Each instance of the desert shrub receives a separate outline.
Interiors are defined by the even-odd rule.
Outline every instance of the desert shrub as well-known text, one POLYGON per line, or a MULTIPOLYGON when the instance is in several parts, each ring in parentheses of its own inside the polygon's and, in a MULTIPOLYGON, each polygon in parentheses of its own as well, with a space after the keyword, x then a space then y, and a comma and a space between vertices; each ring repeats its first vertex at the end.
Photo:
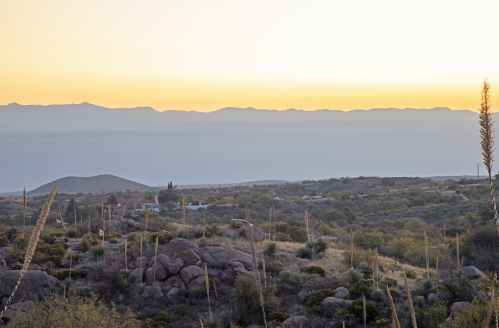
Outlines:
POLYGON ((417 274, 413 271, 411 270, 407 270, 409 271, 405 271, 405 274, 408 279, 415 279, 417 278, 417 274))
POLYGON ((54 232, 54 236, 58 238, 63 237, 64 235, 64 233, 60 231, 56 231, 58 232, 54 232))
POLYGON ((147 322, 150 328, 168 328, 170 327, 170 323, 172 320, 171 316, 167 313, 163 311, 159 311, 153 318, 148 319, 147 322))
POLYGON ((273 261, 266 266, 266 270, 269 272, 273 273, 278 274, 283 270, 284 266, 280 261, 273 261))
POLYGON ((91 327, 114 328, 130 328, 141 327, 142 323, 137 319, 135 314, 131 310, 127 309, 119 312, 112 304, 110 309, 104 302, 100 300, 94 295, 87 297, 72 296, 64 297, 61 295, 51 294, 42 301, 35 303, 34 308, 25 310, 19 313, 15 310, 9 310, 8 315, 16 319, 10 322, 9 326, 16 328, 27 327, 39 328, 46 327, 91 327))
POLYGON ((325 277, 326 273, 325 269, 320 266, 312 265, 308 267, 307 267, 305 271, 306 273, 311 274, 318 274, 322 277, 325 277))
POLYGON ((388 277, 384 277, 383 282, 383 284, 388 285, 390 287, 396 287, 398 285, 398 281, 395 279, 388 277))
POLYGON ((334 291, 330 289, 323 289, 316 292, 311 295, 310 296, 307 301, 306 306, 311 307, 321 304, 324 299, 328 297, 333 297, 334 295, 334 291))
POLYGON ((10 240, 13 236, 14 235, 18 234, 19 232, 17 228, 11 227, 13 228, 8 228, 5 232, 6 237, 10 240))
POLYGON ((0 247, 3 247, 7 245, 9 240, 8 239, 6 235, 2 233, 0 233, 0 247))
POLYGON ((436 302, 424 312, 423 317, 423 322, 426 327, 437 327, 444 322, 447 317, 448 311, 445 301, 439 300, 436 302))
POLYGON ((359 264, 359 269, 362 274, 363 274, 364 278, 374 277, 374 274, 372 270, 372 266, 367 263, 364 261, 359 264))
MULTIPOLYGON (((62 281, 62 280, 69 278, 70 270, 68 269, 64 269, 66 270, 54 271, 50 271, 49 274, 62 281)), ((81 269, 83 270, 71 270, 71 278, 76 279, 80 278, 84 278, 89 274, 89 270, 85 269, 81 269)))
POLYGON ((276 243, 272 242, 270 242, 266 244, 264 252, 267 255, 271 257, 275 257, 277 251, 277 247, 276 243))
POLYGON ((267 319, 268 321, 281 322, 285 321, 289 316, 290 315, 284 312, 273 312, 268 314, 267 319))
POLYGON ((84 239, 79 243, 78 248, 78 250, 83 253, 85 253, 90 249, 92 245, 90 244, 89 240, 84 239))
POLYGON ((384 292, 382 292, 382 289, 373 289, 370 294, 370 298, 377 303, 382 302, 386 299, 384 292))
MULTIPOLYGON (((203 231, 205 230, 200 230, 195 233, 195 238, 202 238, 203 236, 203 231)), ((204 234, 205 237, 207 238, 211 237, 211 233, 208 231, 207 230, 204 234)))
POLYGON ((280 279, 279 290, 281 292, 288 291, 286 292, 294 293, 299 291, 302 285, 301 286, 301 281, 302 281, 299 275, 288 271, 281 271, 279 275, 280 279))
POLYGON ((362 277, 361 273, 358 270, 352 269, 348 271, 345 278, 348 283, 353 284, 354 284, 360 281, 362 277))
POLYGON ((90 251, 94 257, 96 259, 103 256, 105 252, 105 248, 102 246, 95 246, 91 248, 90 251))
MULTIPOLYGON (((254 278, 246 275, 238 275, 235 280, 236 290, 235 303, 238 307, 240 317, 240 321, 246 326, 252 323, 263 322, 263 321, 258 292, 254 278)), ((275 285, 269 285, 266 287, 262 287, 262 293, 266 311, 270 313, 278 311, 280 307, 280 300, 275 295, 277 290, 275 285)))
POLYGON ((414 298, 413 301, 414 306, 422 309, 426 307, 427 304, 425 298, 422 296, 418 296, 414 298))
POLYGON ((401 295, 398 291, 399 290, 394 289, 390 289, 390 293, 393 298, 397 298, 402 296, 401 295))
POLYGON ((311 259, 313 254, 313 252, 310 248, 304 247, 302 247, 298 249, 296 256, 300 258, 307 259, 311 259))
MULTIPOLYGON (((363 300, 361 299, 356 299, 358 300, 354 300, 352 304, 349 308, 349 312, 351 313, 357 318, 363 319, 364 315, 363 300)), ((366 320, 367 322, 371 322, 375 320, 378 315, 378 311, 376 303, 370 301, 366 301, 366 320)))
POLYGON ((302 243, 307 241, 307 233, 305 228, 297 227, 291 227, 289 228, 288 229, 288 233, 291 238, 294 242, 297 242, 302 243))
POLYGON ((41 234, 40 237, 40 239, 44 241, 46 244, 53 245, 57 240, 57 238, 50 236, 46 234, 41 234))
POLYGON ((119 242, 119 240, 115 238, 111 238, 109 241, 110 244, 118 244, 119 242))
POLYGON ((68 236, 66 237, 73 238, 77 238, 79 234, 78 233, 77 231, 72 229, 73 230, 68 230, 66 234, 68 236))
POLYGON ((315 241, 315 251, 318 253, 325 252, 329 246, 328 246, 327 242, 320 238, 315 241))
POLYGON ((164 245, 168 243, 168 242, 174 238, 174 236, 168 231, 162 230, 158 235, 158 243, 162 245, 164 245))

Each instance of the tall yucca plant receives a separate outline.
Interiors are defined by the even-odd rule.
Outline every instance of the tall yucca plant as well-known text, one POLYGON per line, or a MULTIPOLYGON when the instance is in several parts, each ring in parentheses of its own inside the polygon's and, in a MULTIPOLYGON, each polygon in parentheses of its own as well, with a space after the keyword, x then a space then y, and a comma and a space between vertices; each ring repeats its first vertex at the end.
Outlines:
POLYGON ((483 161, 487 171, 488 175, 491 198, 496 226, 499 238, 499 220, 493 186, 492 177, 494 142, 493 134, 494 134, 493 120, 492 116, 490 98, 490 85, 487 79, 483 83, 481 97, 481 105, 479 119, 481 142, 480 142, 482 151, 483 161))
POLYGON ((0 314, 0 319, 2 318, 6 310, 17 290, 25 274, 29 267, 35 252, 36 248, 41 232, 42 231, 49 213, 51 204, 54 199, 59 183, 57 183, 53 190, 50 193, 42 209, 42 211, 38 220, 31 235, 26 253, 24 262, 19 279, 3 310, 0 314))
POLYGON ((25 223, 27 208, 27 202, 26 191, 24 187, 23 194, 23 224, 22 233, 22 237, 24 240, 25 227, 25 223))

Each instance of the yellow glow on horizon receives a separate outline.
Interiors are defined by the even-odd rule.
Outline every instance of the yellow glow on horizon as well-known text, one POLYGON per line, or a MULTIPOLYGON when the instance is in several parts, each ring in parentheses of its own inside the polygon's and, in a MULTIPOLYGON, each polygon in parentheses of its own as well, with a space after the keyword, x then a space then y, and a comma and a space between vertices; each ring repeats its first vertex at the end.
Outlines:
POLYGON ((87 102, 107 107, 128 107, 149 106, 159 110, 184 110, 211 111, 226 107, 249 107, 284 110, 290 108, 309 110, 324 109, 348 110, 392 107, 401 108, 421 108, 444 107, 475 110, 479 107, 481 82, 488 77, 493 89, 499 82, 499 43, 493 31, 499 30, 496 14, 499 10, 499 2, 492 0, 463 1, 447 0, 423 0, 413 3, 394 0, 360 0, 355 2, 320 0, 305 3, 301 0, 249 1, 152 0, 138 1, 123 0, 87 1, 49 0, 45 1, 21 0, 0 3, 0 104, 15 102, 23 104, 54 104, 87 102))

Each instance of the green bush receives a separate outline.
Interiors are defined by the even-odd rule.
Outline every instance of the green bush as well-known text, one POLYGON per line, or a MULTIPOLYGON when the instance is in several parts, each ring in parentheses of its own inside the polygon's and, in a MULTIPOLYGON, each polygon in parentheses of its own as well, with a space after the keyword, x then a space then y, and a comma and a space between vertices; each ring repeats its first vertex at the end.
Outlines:
POLYGON ((405 271, 405 274, 408 279, 415 279, 417 278, 417 274, 413 271, 411 270, 407 270, 409 271, 405 271))
MULTIPOLYGON (((66 270, 54 271, 50 271, 49 274, 61 281, 62 281, 69 278, 70 270, 68 269, 64 269, 66 270)), ((71 278, 74 279, 80 278, 84 278, 89 274, 89 270, 85 269, 78 270, 74 269, 72 270, 71 271, 71 278)))
MULTIPOLYGON (((203 231, 205 230, 200 230, 195 233, 195 238, 202 238, 203 236, 203 231)), ((206 231, 204 234, 204 237, 208 238, 212 236, 211 235, 210 231, 206 231)))
POLYGON ((78 250, 83 253, 85 253, 91 248, 91 244, 90 244, 89 240, 84 239, 79 243, 78 248, 78 250))
POLYGON ((10 228, 5 231, 5 233, 6 237, 10 240, 13 236, 14 235, 18 234, 19 233, 17 228, 10 228))
POLYGON ((115 238, 111 238, 109 241, 110 244, 118 244, 119 242, 119 240, 115 238))
POLYGON ((395 279, 388 277, 384 277, 383 282, 383 284, 388 285, 390 287, 396 287, 398 285, 398 281, 395 279))
MULTIPOLYGON (((349 312, 353 314, 356 318, 359 318, 363 320, 364 316, 364 312, 363 301, 362 299, 356 299, 358 300, 354 300, 352 304, 349 308, 349 312)), ((378 315, 378 311, 376 303, 370 301, 366 301, 366 320, 367 322, 371 322, 375 320, 378 315)))
POLYGON ((303 259, 311 259, 313 254, 312 250, 310 248, 304 247, 302 247, 298 249, 296 256, 303 259))
POLYGON ((280 261, 273 261, 266 266, 266 270, 272 273, 278 274, 283 270, 284 266, 280 261))
POLYGON ((170 323, 172 320, 171 316, 167 313, 163 311, 159 311, 153 318, 148 319, 147 322, 150 328, 168 328, 170 327, 170 323))
POLYGON ((272 242, 270 242, 266 244, 264 252, 267 255, 271 257, 275 257, 277 251, 277 247, 276 243, 272 242))
POLYGON ((0 247, 3 247, 7 245, 9 240, 8 239, 6 235, 2 233, 0 233, 0 247))
POLYGON ((390 293, 393 298, 397 298, 402 296, 401 295, 398 291, 399 290, 394 289, 390 289, 390 293))
POLYGON ((269 321, 278 322, 282 322, 286 320, 289 316, 290 315, 284 312, 273 312, 268 314, 267 319, 269 321))
POLYGON ((66 237, 72 238, 76 238, 80 235, 79 234, 76 230, 68 230, 66 234, 68 236, 66 237))
POLYGON ((321 289, 323 290, 319 290, 311 295, 310 296, 307 301, 306 306, 311 307, 321 304, 324 299, 328 297, 334 297, 335 294, 333 290, 329 289, 321 289))
POLYGON ((90 251, 93 255, 95 259, 96 259, 103 256, 105 252, 105 248, 102 246, 95 246, 91 248, 90 251))
POLYGON ((345 278, 348 283, 353 284, 354 284, 360 281, 362 277, 361 273, 358 270, 352 269, 348 271, 345 278))
POLYGON ((322 277, 325 277, 326 273, 325 269, 320 266, 312 265, 308 267, 307 267, 305 271, 306 273, 311 274, 318 274, 322 277))
POLYGON ((383 302, 386 298, 384 292, 382 292, 382 289, 376 290, 378 289, 373 289, 370 295, 370 296, 373 301, 378 302, 376 303, 383 302))
POLYGON ((164 245, 168 243, 168 242, 174 238, 174 236, 168 231, 163 230, 163 231, 160 232, 158 236, 158 242, 159 244, 164 245))

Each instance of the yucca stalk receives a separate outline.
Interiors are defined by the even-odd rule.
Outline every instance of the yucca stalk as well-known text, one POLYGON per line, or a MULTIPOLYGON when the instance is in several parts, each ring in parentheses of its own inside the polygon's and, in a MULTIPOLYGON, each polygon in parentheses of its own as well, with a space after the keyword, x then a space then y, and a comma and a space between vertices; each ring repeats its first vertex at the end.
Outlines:
POLYGON ((213 321, 212 317, 212 313, 210 299, 209 288, 210 290, 209 283, 209 278, 207 269, 207 265, 204 266, 205 278, 205 282, 206 290, 208 301, 210 317, 210 321, 213 321))
POLYGON ((264 282, 264 286, 266 289, 267 285, 267 278, 266 274, 265 259, 263 255, 263 251, 261 254, 262 261, 262 265, 264 282))
POLYGON ((139 266, 140 282, 142 283, 143 276, 142 272, 143 250, 143 235, 141 235, 140 238, 140 259, 139 266))
POLYGON ((69 275, 69 279, 71 279, 72 267, 72 251, 70 247, 69 251, 70 259, 70 264, 69 275))
POLYGON ((413 328, 417 328, 416 318, 412 298, 409 287, 406 275, 404 270, 402 270, 404 281, 406 293, 407 301, 411 318, 411 320, 413 328))
POLYGON ((364 327, 366 327, 367 318, 366 303, 366 299, 364 294, 362 294, 363 300, 363 315, 364 323, 364 327))
POLYGON ((15 294, 20 285, 23 278, 29 267, 34 255, 40 235, 50 211, 50 207, 54 199, 59 183, 59 181, 54 188, 49 194, 45 203, 43 207, 39 218, 31 234, 24 261, 23 266, 21 270, 20 276, 15 287, 6 303, 6 304, 3 310, 0 314, 0 320, 1 320, 7 308, 15 294))
POLYGON ((395 325, 395 328, 401 328, 397 315, 396 310, 388 285, 386 285, 386 290, 392 314, 392 318, 395 325))
POLYGON ((215 282, 213 279, 212 282, 216 298, 218 301, 218 295, 215 282))
POLYGON ((342 235, 340 231, 340 245, 339 243, 340 250, 342 250, 343 244, 342 239, 342 235))
POLYGON ((248 211, 246 209, 247 226, 248 224, 249 233, 249 237, 253 256, 253 266, 256 273, 257 286, 259 294, 260 299, 260 303, 262 310, 264 324, 265 328, 267 328, 266 316, 265 311, 264 301, 262 291, 260 280, 260 276, 256 262, 256 258, 255 251, 253 243, 252 233, 250 221, 250 218, 248 214, 248 211))
POLYGON ((456 234, 456 245, 457 261, 457 271, 461 270, 460 269, 460 262, 459 245, 459 236, 457 232, 456 234))
POLYGON ((351 229, 350 236, 350 248, 351 264, 351 268, 353 269, 354 252, 354 245, 353 232, 351 229))
POLYGON ((119 228, 118 232, 119 234, 121 230, 122 222, 123 222, 126 209, 126 203, 123 208, 122 215, 119 228))
POLYGON ((379 271, 378 254, 377 247, 375 248, 376 264, 376 288, 379 292, 379 271))
POLYGON ((205 328, 204 327, 203 323, 201 319, 199 319, 201 326, 201 328, 205 328))
POLYGON ((499 238, 499 220, 493 186, 492 178, 494 143, 494 130, 490 99, 490 85, 487 79, 483 83, 481 97, 481 106, 479 114, 479 119, 481 142, 480 142, 482 151, 483 161, 488 174, 490 192, 497 232, 499 238))
POLYGON ((424 230, 424 236, 425 248, 426 266, 426 272, 428 279, 429 277, 429 265, 428 248, 428 243, 426 230, 424 230))
POLYGON ((105 221, 104 204, 102 201, 101 207, 103 222, 103 230, 102 228, 103 232, 102 241, 102 246, 104 246, 105 229, 105 221))
POLYGON ((153 286, 155 283, 156 267, 157 263, 157 259, 158 243, 158 236, 156 237, 155 248, 155 253, 153 274, 153 286))
POLYGON ((437 255, 436 260, 436 293, 438 297, 438 291, 439 275, 439 259, 437 255))
POLYGON ((345 328, 345 322, 343 320, 343 328, 345 328))
POLYGON ((74 205, 74 215, 75 229, 75 233, 77 229, 77 223, 76 208, 76 200, 75 198, 73 203, 74 205))
POLYGON ((269 208, 269 242, 271 239, 271 235, 272 219, 272 208, 269 208))
POLYGON ((111 219, 112 219, 111 204, 108 204, 108 209, 109 221, 109 225, 111 229, 112 224, 111 219))
POLYGON ((23 194, 23 224, 22 233, 22 237, 24 240, 25 227, 25 223, 27 207, 27 202, 26 191, 24 187, 23 194))
POLYGON ((307 235, 307 240, 310 241, 309 227, 308 216, 306 209, 305 211, 305 220, 307 235))

